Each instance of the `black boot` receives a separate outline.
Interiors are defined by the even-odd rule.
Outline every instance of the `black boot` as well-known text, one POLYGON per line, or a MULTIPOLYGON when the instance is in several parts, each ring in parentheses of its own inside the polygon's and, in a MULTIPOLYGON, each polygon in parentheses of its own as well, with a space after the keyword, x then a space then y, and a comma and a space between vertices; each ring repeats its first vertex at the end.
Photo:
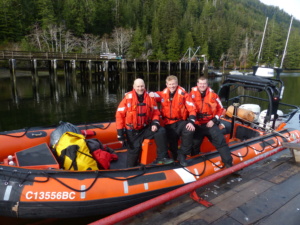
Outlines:
POLYGON ((227 168, 229 168, 233 166, 233 164, 231 163, 224 163, 224 166, 227 168))
POLYGON ((177 160, 178 160, 180 164, 184 167, 188 166, 187 162, 186 161, 186 156, 182 154, 178 154, 177 160))
POLYGON ((138 162, 138 160, 139 154, 132 154, 128 153, 127 156, 127 166, 128 168, 131 167, 137 166, 138 162))

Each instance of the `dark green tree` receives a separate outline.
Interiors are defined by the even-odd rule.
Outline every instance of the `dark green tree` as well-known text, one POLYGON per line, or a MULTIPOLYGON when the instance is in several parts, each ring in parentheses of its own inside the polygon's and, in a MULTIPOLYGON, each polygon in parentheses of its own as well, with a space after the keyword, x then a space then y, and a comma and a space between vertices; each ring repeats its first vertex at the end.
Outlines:
POLYGON ((145 50, 145 48, 144 44, 145 38, 142 34, 141 30, 138 26, 134 33, 131 44, 128 54, 130 58, 141 58, 145 50))
POLYGON ((180 53, 180 41, 178 37, 178 33, 176 28, 173 28, 172 32, 167 44, 167 58, 168 60, 172 60, 174 61, 179 59, 180 53))

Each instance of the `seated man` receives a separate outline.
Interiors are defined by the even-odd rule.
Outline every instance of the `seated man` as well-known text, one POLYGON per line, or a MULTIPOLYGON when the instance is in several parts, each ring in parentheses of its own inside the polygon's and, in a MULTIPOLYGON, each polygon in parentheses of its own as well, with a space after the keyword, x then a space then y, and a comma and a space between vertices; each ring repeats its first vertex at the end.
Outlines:
POLYGON ((126 137, 128 146, 127 163, 127 167, 137 166, 142 144, 145 139, 150 139, 154 138, 157 148, 157 158, 155 162, 158 164, 168 164, 175 161, 169 158, 167 152, 168 151, 166 133, 164 128, 159 126, 159 119, 160 113, 157 107, 155 100, 149 96, 145 89, 145 84, 143 80, 138 78, 134 81, 133 90, 125 94, 124 98, 119 105, 116 114, 116 123, 118 136, 118 140, 125 142, 126 137))
POLYGON ((190 95, 197 109, 197 116, 195 124, 196 130, 194 134, 192 154, 193 155, 199 154, 200 146, 202 142, 204 137, 206 136, 216 148, 220 154, 222 161, 227 168, 232 166, 233 159, 231 155, 230 151, 223 134, 218 126, 220 117, 223 112, 223 107, 220 100, 218 95, 210 88, 208 86, 207 78, 203 77, 200 77, 197 82, 197 86, 192 88, 190 95))
POLYGON ((172 153, 173 159, 178 159, 182 166, 187 166, 186 156, 191 154, 192 143, 194 131, 195 129, 194 124, 196 117, 196 110, 195 106, 187 92, 183 88, 178 85, 178 81, 177 76, 171 75, 166 78, 166 87, 163 91, 159 91, 154 94, 156 101, 161 103, 161 110, 162 116, 167 134, 168 141, 170 149, 172 153), (178 142, 181 136, 181 145, 179 150, 178 148, 178 142))

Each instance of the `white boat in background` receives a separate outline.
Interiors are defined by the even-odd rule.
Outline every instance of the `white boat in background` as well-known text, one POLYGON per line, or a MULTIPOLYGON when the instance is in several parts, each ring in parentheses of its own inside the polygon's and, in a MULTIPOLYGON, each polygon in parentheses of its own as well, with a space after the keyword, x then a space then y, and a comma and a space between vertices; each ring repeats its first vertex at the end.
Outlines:
POLYGON ((251 76, 249 75, 254 75, 253 72, 245 72, 244 75, 249 76, 247 75, 251 76))
POLYGON ((215 77, 219 77, 223 76, 223 73, 221 71, 217 70, 212 70, 207 72, 209 73, 208 74, 211 76, 215 77))
POLYGON ((213 70, 212 73, 214 76, 221 76, 224 74, 222 72, 217 70, 213 70))
POLYGON ((100 58, 109 59, 117 59, 117 57, 116 53, 112 53, 108 52, 106 53, 104 53, 100 54, 100 58))
POLYGON ((274 68, 262 67, 258 67, 255 73, 256 76, 265 77, 274 77, 274 68))
POLYGON ((229 74, 232 75, 245 75, 243 73, 237 70, 232 70, 234 71, 230 71, 229 74))

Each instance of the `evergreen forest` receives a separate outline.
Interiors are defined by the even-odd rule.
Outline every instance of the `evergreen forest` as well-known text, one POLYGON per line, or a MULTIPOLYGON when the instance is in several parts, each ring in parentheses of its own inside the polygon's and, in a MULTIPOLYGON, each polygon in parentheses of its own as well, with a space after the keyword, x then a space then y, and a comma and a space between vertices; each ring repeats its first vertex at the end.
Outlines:
MULTIPOLYGON (((0 50, 49 52, 82 53, 98 54, 112 52, 127 59, 171 60, 176 61, 182 59, 189 48, 195 53, 198 58, 205 57, 208 62, 216 67, 220 67, 224 65, 228 67, 251 67, 256 63, 274 66, 280 66, 285 47, 291 20, 291 16, 277 7, 265 5, 258 0, 0 0, 0 50), (267 17, 268 21, 261 53, 258 60, 258 55, 262 41, 267 17)), ((300 21, 294 19, 292 25, 283 68, 288 69, 300 69, 300 21)))

